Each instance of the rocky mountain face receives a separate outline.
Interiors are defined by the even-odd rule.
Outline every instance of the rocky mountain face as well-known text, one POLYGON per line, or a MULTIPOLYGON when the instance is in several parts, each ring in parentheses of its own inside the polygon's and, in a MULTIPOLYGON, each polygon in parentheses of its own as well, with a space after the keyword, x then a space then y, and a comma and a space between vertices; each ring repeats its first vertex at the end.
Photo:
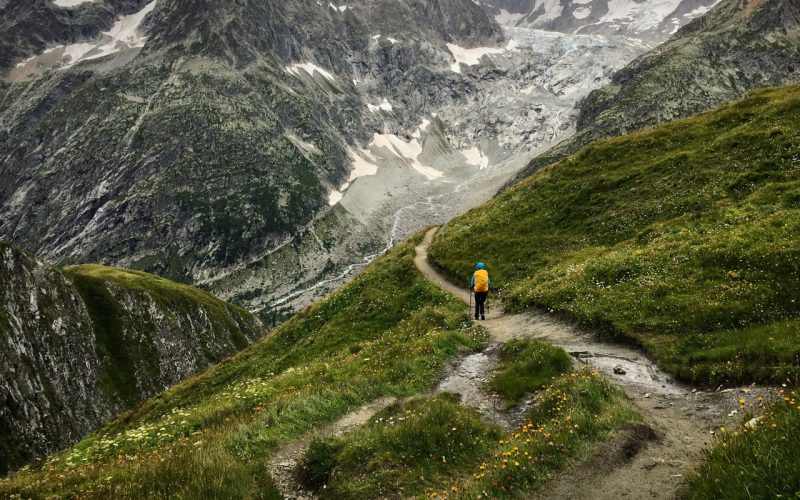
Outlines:
POLYGON ((626 35, 576 34, 517 26, 501 16, 502 27, 470 0, 356 0, 339 3, 205 0, 190 3, 168 0, 124 4, 101 0, 60 0, 32 4, 7 3, 19 20, 36 14, 70 20, 67 40, 56 29, 34 36, 21 27, 0 37, 19 49, 0 72, 0 172, 7 181, 0 188, 0 236, 58 263, 95 262, 143 270, 197 285, 271 319, 302 306, 340 284, 386 248, 424 225, 443 221, 488 199, 535 155, 573 133, 578 116, 575 104, 648 47, 643 41, 626 35), (77 30, 75 22, 97 16, 93 29, 77 30))
POLYGON ((783 85, 800 82, 800 3, 790 0, 724 0, 710 13, 688 24, 666 43, 643 55, 615 74, 609 84, 592 92, 581 102, 576 135, 531 162, 516 178, 524 178, 542 167, 576 151, 595 139, 628 133, 652 125, 697 114, 738 98, 753 89, 783 85))
POLYGON ((140 10, 147 2, 143 0, 111 0, 87 3, 71 0, 58 0, 54 1, 40 0, 27 1, 15 0, 5 0, 0 2, 0 68, 8 68, 22 60, 41 53, 56 44, 69 44, 76 40, 93 38, 111 27, 118 17, 132 14, 140 10), (80 5, 79 9, 72 7, 80 5))
POLYGON ((218 300, 198 290, 149 275, 98 266, 76 266, 63 271, 13 247, 0 243, 0 413, 0 473, 74 443, 110 419, 141 401, 239 351, 262 335, 262 326, 256 318, 244 310, 218 300))
MULTIPOLYGON (((369 93, 389 96, 388 87, 410 105, 392 115, 393 127, 402 128, 419 108, 435 102, 450 102, 469 93, 471 84, 456 74, 434 75, 429 65, 448 67, 454 60, 444 43, 493 43, 502 37, 500 29, 469 1, 353 2, 338 8, 314 2, 184 2, 161 0, 120 18, 97 38, 81 35, 68 44, 52 45, 38 56, 6 66, 0 121, 0 171, 7 180, 0 189, 1 236, 58 262, 99 261, 138 268, 190 282, 273 249, 329 210, 329 193, 347 180, 351 165, 348 150, 357 141, 367 141, 372 130, 384 128, 382 116, 369 111, 369 93), (437 93, 430 83, 445 90, 437 93)), ((81 18, 86 9, 98 9, 98 2, 83 2, 69 8, 69 16, 81 18)), ((7 44, 17 39, 6 32, 7 44)), ((24 9, 19 3, 5 9, 24 9)), ((46 12, 56 8, 47 1, 46 12)))

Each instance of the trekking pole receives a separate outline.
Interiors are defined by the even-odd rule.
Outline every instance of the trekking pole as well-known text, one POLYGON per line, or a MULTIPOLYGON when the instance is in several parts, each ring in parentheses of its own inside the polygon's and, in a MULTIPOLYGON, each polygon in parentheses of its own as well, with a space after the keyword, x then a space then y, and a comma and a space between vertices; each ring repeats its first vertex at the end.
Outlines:
POLYGON ((468 288, 469 304, 468 313, 470 316, 471 318, 472 314, 472 289, 471 284, 468 288))

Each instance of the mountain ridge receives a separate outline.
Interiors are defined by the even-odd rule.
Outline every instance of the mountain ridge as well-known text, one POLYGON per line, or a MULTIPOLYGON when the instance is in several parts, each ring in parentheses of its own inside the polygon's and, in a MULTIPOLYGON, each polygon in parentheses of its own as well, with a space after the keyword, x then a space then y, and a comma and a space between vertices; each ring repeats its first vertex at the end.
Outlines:
POLYGON ((0 462, 3 472, 73 444, 113 417, 185 378, 237 352, 261 337, 263 328, 259 320, 240 308, 222 302, 196 289, 175 284, 151 275, 101 266, 78 266, 60 270, 31 255, 0 242, 0 331, 5 341, 0 353, 0 399, 4 403, 0 412, 0 462))

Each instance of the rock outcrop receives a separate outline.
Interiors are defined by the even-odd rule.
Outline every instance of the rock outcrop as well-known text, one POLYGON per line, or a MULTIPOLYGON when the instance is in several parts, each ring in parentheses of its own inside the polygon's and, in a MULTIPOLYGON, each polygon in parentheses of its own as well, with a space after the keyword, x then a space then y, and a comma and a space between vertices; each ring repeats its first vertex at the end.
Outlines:
POLYGON ((0 433, 0 473, 74 443, 108 420, 139 402, 242 349, 263 335, 261 323, 246 311, 218 300, 199 290, 143 273, 96 266, 76 266, 63 271, 13 247, 0 243, 0 433))

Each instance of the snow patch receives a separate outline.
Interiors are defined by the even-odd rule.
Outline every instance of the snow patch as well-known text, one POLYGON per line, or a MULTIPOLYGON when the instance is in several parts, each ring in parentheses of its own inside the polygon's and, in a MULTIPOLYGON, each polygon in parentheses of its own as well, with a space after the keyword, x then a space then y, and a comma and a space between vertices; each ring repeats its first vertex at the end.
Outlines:
POLYGON ((387 37, 387 40, 394 45, 395 44, 399 43, 399 41, 398 40, 391 37, 387 37))
POLYGON ((68 8, 78 6, 85 3, 91 3, 97 0, 54 0, 53 2, 56 6, 64 8, 68 8))
POLYGON ((713 6, 701 6, 690 12, 683 15, 683 17, 691 19, 701 16, 705 14, 711 10, 713 6))
POLYGON ((343 193, 339 191, 335 190, 333 190, 329 193, 328 202, 329 206, 333 206, 340 202, 343 197, 343 193))
POLYGON ((314 73, 317 72, 325 78, 332 82, 336 81, 334 75, 328 71, 310 62, 304 63, 296 63, 287 67, 286 70, 293 75, 300 77, 301 75, 301 71, 313 77, 314 73))
POLYGON ((390 112, 394 109, 392 105, 385 97, 379 105, 367 104, 368 109, 373 113, 375 113, 378 111, 383 111, 390 112))
POLYGON ((422 135, 427 129, 431 122, 431 121, 427 119, 423 119, 423 120, 419 127, 412 133, 412 137, 416 139, 420 139, 422 135))
POLYGON ((146 39, 138 29, 145 16, 154 10, 156 4, 154 0, 137 13, 119 18, 108 32, 102 32, 107 42, 99 46, 88 43, 71 44, 65 47, 64 55, 70 57, 70 62, 65 68, 73 65, 82 60, 89 60, 107 56, 127 49, 144 47, 146 39))
POLYGON ((81 60, 88 54, 97 48, 96 45, 89 43, 76 43, 78 44, 73 44, 63 47, 63 52, 62 54, 64 58, 68 59, 68 63, 65 68, 71 67, 72 66, 81 60))
POLYGON ((16 63, 16 68, 21 68, 23 67, 35 59, 37 56, 34 55, 23 61, 17 64, 16 63))
POLYGON ((456 61, 451 67, 452 72, 461 73, 460 65, 463 64, 469 66, 471 66, 479 64, 481 58, 485 55, 498 54, 503 53, 505 49, 489 47, 480 47, 469 49, 461 47, 451 43, 447 43, 447 47, 454 57, 456 61))
POLYGON ((340 12, 345 12, 349 7, 345 5, 339 6, 334 5, 333 3, 329 3, 329 7, 340 12))
POLYGON ((584 19, 588 17, 591 13, 591 8, 581 7, 576 9, 573 12, 573 16, 578 19, 584 19))
POLYGON ((434 180, 443 176, 443 172, 421 163, 418 159, 422 152, 422 144, 416 139, 406 142, 394 134, 381 134, 375 133, 372 142, 370 146, 387 149, 402 159, 410 166, 429 180, 434 180))
MULTIPOLYGON (((40 54, 18 64, 17 69, 40 61, 44 64, 50 66, 62 64, 61 68, 66 69, 84 60, 91 60, 107 56, 130 49, 144 47, 147 37, 143 36, 139 28, 144 18, 156 7, 156 0, 153 0, 137 13, 120 17, 114 24, 108 32, 103 32, 101 37, 98 41, 77 43, 64 46, 60 45, 49 48, 40 54), (55 63, 50 57, 46 61, 39 59, 52 53, 58 59, 55 63)), ((64 0, 55 2, 58 6, 69 7, 91 0, 64 0)))
POLYGON ((348 182, 342 185, 341 190, 344 191, 357 179, 361 177, 372 176, 376 174, 378 170, 378 166, 373 162, 377 161, 373 155, 367 151, 360 151, 348 150, 348 155, 352 162, 352 168, 348 182))
POLYGON ((463 150, 459 152, 465 157, 467 164, 479 167, 481 171, 489 165, 489 158, 483 154, 483 153, 478 147, 474 147, 467 150, 463 150))

